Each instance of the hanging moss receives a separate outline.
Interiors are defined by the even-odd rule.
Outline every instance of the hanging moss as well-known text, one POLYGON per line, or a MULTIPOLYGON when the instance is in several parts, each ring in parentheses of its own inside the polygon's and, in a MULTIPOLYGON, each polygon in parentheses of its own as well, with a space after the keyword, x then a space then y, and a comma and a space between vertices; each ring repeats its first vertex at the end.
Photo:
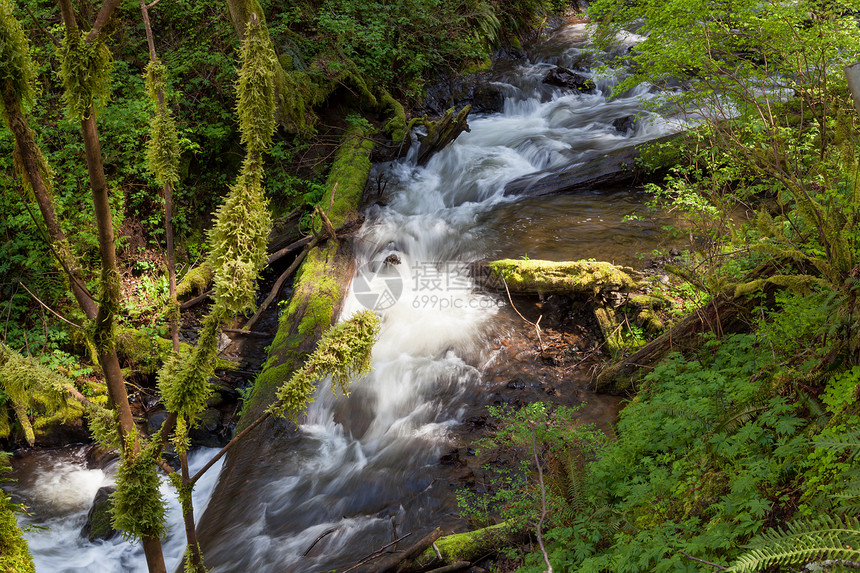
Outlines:
POLYGON ((209 235, 210 251, 209 262, 214 274, 216 304, 233 313, 252 311, 255 305, 256 282, 267 257, 268 236, 271 226, 271 218, 259 177, 248 177, 242 173, 223 205, 217 210, 215 224, 209 235))
POLYGON ((135 452, 134 441, 138 438, 131 432, 123 449, 123 455, 116 478, 116 491, 110 496, 113 516, 112 523, 115 529, 121 531, 124 538, 134 540, 152 536, 161 537, 165 531, 166 504, 159 490, 159 478, 156 472, 156 452, 160 450, 160 444, 157 439, 135 452))
POLYGON ((167 73, 166 68, 160 60, 148 62, 144 76, 145 78, 146 91, 155 112, 150 122, 150 137, 147 147, 147 167, 160 185, 170 184, 175 186, 179 179, 178 170, 180 151, 176 125, 171 111, 167 104, 166 97, 167 90, 166 81, 167 73), (159 101, 159 92, 162 96, 162 102, 159 101))
POLYGON ((115 410, 96 405, 86 407, 86 413, 89 423, 89 429, 91 435, 101 447, 108 449, 119 448, 121 442, 118 427, 118 423, 115 410))
POLYGON ((205 319, 199 336, 198 343, 190 355, 173 355, 158 374, 158 387, 163 401, 168 411, 176 413, 192 423, 206 407, 206 400, 212 395, 213 390, 209 380, 214 375, 220 330, 220 323, 226 318, 227 314, 224 308, 216 304, 205 319))
MULTIPOLYGON (((35 79, 27 41, 20 24, 13 16, 11 4, 8 0, 0 0, 0 93, 0 112, 8 128, 9 119, 6 102, 19 107, 31 104, 34 97, 33 83, 35 79)), ((38 145, 29 150, 35 157, 38 169, 45 185, 50 193, 53 174, 38 145)), ((16 137, 13 152, 13 163, 27 191, 33 191, 28 171, 24 169, 18 140, 16 137)), ((22 127, 31 134, 30 140, 34 140, 29 124, 22 127)))
MULTIPOLYGON (((29 54, 29 46, 20 24, 14 16, 10 0, 0 0, 0 88, 18 104, 22 105, 31 103, 34 95, 32 84, 35 77, 29 54)), ((0 108, 6 113, 2 98, 0 98, 0 108)))
MULTIPOLYGON (((16 512, 21 508, 17 504, 13 504, 5 492, 0 492, 0 572, 7 573, 33 573, 35 569, 27 544, 17 523, 16 512)), ((8 454, 0 452, 0 475, 4 474, 11 470, 8 461, 8 454)))
POLYGON ((17 353, 0 342, 0 387, 5 393, 25 435, 25 439, 32 446, 35 441, 35 430, 44 428, 53 422, 64 422, 69 418, 82 415, 81 408, 68 403, 65 387, 72 384, 71 380, 17 353), (48 412, 49 420, 40 420, 37 429, 31 423, 27 410, 31 410, 34 415, 38 412, 48 412))
POLYGON ((274 109, 274 83, 277 60, 268 32, 262 24, 253 18, 248 22, 241 52, 242 66, 238 74, 237 89, 237 111, 241 136, 241 143, 245 145, 249 155, 265 152, 271 145, 275 128, 274 109))
POLYGON ((102 40, 86 42, 86 33, 70 35, 67 33, 58 52, 61 61, 59 73, 64 89, 63 101, 66 105, 68 116, 72 119, 83 119, 88 116, 90 108, 95 110, 108 102, 110 94, 110 75, 112 67, 112 55, 102 40))
POLYGON ((209 236, 210 248, 210 263, 214 275, 216 304, 231 313, 250 311, 254 308, 257 278, 266 259, 268 238, 272 223, 262 184, 263 176, 262 155, 270 146, 275 127, 274 114, 274 67, 277 62, 266 30, 253 18, 248 26, 242 50, 242 63, 237 84, 238 105, 237 109, 242 137, 247 153, 239 176, 225 202, 216 212, 216 222, 209 236))
POLYGON ((379 320, 373 312, 366 310, 356 314, 348 320, 331 328, 323 335, 314 351, 309 357, 301 369, 295 372, 288 382, 281 386, 276 392, 277 402, 270 410, 274 415, 287 416, 293 419, 305 412, 309 403, 313 401, 313 395, 318 381, 326 376, 332 377, 332 391, 340 390, 346 396, 350 381, 360 377, 369 371, 371 352, 379 331, 379 320))

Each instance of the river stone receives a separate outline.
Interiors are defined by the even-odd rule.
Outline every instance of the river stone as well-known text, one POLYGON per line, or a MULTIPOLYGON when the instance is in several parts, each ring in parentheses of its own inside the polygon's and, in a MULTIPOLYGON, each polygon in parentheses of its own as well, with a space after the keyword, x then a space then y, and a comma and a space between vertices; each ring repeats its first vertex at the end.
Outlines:
POLYGON ((634 116, 625 116, 615 119, 612 123, 612 125, 619 133, 626 134, 634 130, 636 125, 636 121, 634 116))
POLYGON ((111 504, 110 495, 117 489, 112 486, 105 486, 98 489, 92 505, 88 513, 86 521, 81 530, 81 536, 86 538, 91 542, 98 540, 108 540, 116 536, 119 532, 111 525, 111 504))
POLYGON ((591 93, 597 88, 592 80, 583 75, 574 72, 566 68, 558 66, 549 71, 543 79, 544 83, 568 89, 576 90, 583 93, 591 93))

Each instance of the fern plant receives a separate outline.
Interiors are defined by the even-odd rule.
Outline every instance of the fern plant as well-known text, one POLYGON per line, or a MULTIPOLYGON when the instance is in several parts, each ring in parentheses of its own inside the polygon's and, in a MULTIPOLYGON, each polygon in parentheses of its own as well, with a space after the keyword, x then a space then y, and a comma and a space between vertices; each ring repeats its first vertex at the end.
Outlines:
POLYGON ((748 551, 741 555, 727 571, 738 573, 750 573, 774 566, 797 565, 814 561, 828 560, 849 561, 853 562, 860 561, 860 520, 852 516, 843 517, 821 517, 810 520, 798 520, 787 525, 785 529, 776 528, 763 533, 750 544, 748 551))
MULTIPOLYGON (((776 528, 763 532, 748 545, 748 550, 737 558, 728 571, 739 573, 750 573, 776 566, 800 565, 817 561, 835 561, 837 565, 848 565, 853 568, 860 560, 860 520, 857 516, 860 482, 856 469, 848 472, 847 479, 841 491, 831 497, 841 515, 798 519, 791 522, 784 528, 776 528)), ((835 437, 816 440, 816 446, 847 450, 848 459, 853 459, 860 455, 860 431, 855 430, 835 437)))

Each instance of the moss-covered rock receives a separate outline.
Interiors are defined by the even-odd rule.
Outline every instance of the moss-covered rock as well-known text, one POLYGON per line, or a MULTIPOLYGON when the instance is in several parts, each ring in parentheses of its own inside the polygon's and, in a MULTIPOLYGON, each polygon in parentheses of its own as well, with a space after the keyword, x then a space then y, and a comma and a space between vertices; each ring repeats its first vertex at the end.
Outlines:
POLYGON ((627 304, 636 309, 644 309, 655 310, 664 308, 670 304, 665 297, 645 294, 633 294, 628 297, 627 304))
POLYGON ((98 490, 81 531, 81 536, 86 538, 91 542, 98 540, 107 540, 116 536, 118 532, 113 526, 111 522, 112 516, 112 507, 110 496, 117 488, 110 486, 104 486, 98 490))
POLYGON ((613 291, 626 291, 636 288, 636 283, 631 276, 632 269, 617 266, 607 262, 591 261, 573 261, 557 262, 541 260, 520 260, 506 259, 491 262, 489 265, 495 275, 503 278, 512 292, 521 293, 582 295, 594 296, 613 291))

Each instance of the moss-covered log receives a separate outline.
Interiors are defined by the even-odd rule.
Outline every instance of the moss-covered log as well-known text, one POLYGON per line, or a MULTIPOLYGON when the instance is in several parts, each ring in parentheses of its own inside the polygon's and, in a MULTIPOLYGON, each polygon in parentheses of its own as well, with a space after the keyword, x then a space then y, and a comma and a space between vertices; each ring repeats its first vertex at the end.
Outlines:
MULTIPOLYGON (((348 243, 343 241, 328 241, 310 252, 299 270, 293 286, 293 296, 288 306, 280 314, 278 331, 269 351, 269 357, 247 400, 237 432, 255 420, 274 401, 276 388, 291 376, 316 346, 320 337, 336 320, 352 274, 352 251, 348 243)), ((270 418, 246 436, 247 443, 228 452, 211 505, 219 507, 219 516, 204 513, 199 523, 199 534, 204 554, 217 554, 230 535, 227 525, 232 513, 240 514, 253 502, 254 490, 248 487, 249 469, 257 467, 274 441, 273 437, 290 432, 288 423, 281 419, 270 418)), ((373 146, 369 130, 351 127, 344 136, 327 181, 327 192, 320 204, 336 228, 356 215, 370 169, 370 156, 373 146)))
POLYGON ((627 291, 636 287, 636 283, 630 275, 632 269, 617 266, 607 262, 589 261, 575 261, 557 262, 541 260, 521 260, 505 259, 489 263, 490 268, 496 276, 503 278, 511 292, 523 293, 582 295, 592 296, 613 291, 627 291))
POLYGON ((411 120, 408 126, 409 129, 418 125, 424 126, 426 134, 418 136, 419 146, 416 155, 416 161, 418 165, 426 165, 434 153, 442 150, 451 143, 464 131, 469 131, 467 118, 472 106, 467 105, 457 113, 452 107, 439 120, 431 120, 426 117, 411 120))
POLYGON ((435 543, 435 547, 428 548, 416 558, 410 565, 403 567, 400 571, 421 571, 431 567, 437 568, 463 562, 474 562, 503 548, 521 543, 526 535, 509 524, 506 522, 473 531, 440 537, 435 543))

